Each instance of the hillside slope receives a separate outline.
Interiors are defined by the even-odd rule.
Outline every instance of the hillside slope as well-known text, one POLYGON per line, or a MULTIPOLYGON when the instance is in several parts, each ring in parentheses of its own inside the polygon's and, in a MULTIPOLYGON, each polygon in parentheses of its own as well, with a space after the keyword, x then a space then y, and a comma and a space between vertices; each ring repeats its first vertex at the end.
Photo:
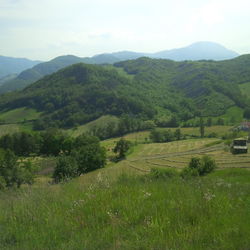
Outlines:
POLYGON ((71 127, 77 124, 82 124, 108 114, 117 116, 128 115, 144 120, 162 117, 169 118, 174 116, 179 120, 186 120, 198 115, 209 116, 216 116, 224 114, 229 107, 236 106, 243 108, 247 105, 247 101, 240 91, 239 84, 250 81, 250 56, 246 55, 232 60, 218 62, 210 61, 188 62, 176 62, 168 60, 144 58, 117 63, 113 66, 102 66, 82 64, 75 64, 45 77, 19 92, 3 95, 0 101, 0 112, 23 107, 32 108, 42 112, 41 121, 49 125, 53 124, 60 127, 71 127))

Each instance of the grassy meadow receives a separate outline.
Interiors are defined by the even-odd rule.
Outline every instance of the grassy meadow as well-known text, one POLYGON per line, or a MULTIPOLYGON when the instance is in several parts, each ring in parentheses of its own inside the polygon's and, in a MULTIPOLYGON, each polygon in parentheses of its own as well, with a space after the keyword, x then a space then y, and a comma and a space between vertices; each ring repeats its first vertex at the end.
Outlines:
POLYGON ((35 109, 27 108, 19 108, 15 109, 1 113, 0 114, 0 120, 5 122, 6 123, 20 123, 26 121, 33 120, 37 119, 40 115, 42 113, 37 112, 35 109))
POLYGON ((104 115, 106 116, 101 116, 101 117, 95 120, 85 124, 77 127, 77 128, 67 130, 67 133, 74 137, 81 135, 83 133, 89 132, 90 129, 94 127, 96 127, 100 128, 105 127, 107 123, 112 122, 117 125, 119 118, 118 118, 114 116, 108 115, 104 115))
MULTIPOLYGON (((194 138, 166 143, 150 143, 144 138, 148 138, 149 131, 127 134, 125 138, 135 143, 126 159, 116 163, 108 161, 107 167, 83 175, 69 182, 61 184, 51 184, 51 174, 56 163, 56 157, 31 157, 32 162, 37 166, 37 176, 35 184, 31 186, 25 185, 19 190, 8 190, 0 191, 0 249, 6 250, 13 249, 38 250, 53 249, 129 249, 216 249, 220 250, 249 249, 250 243, 249 223, 250 219, 250 153, 246 154, 232 155, 222 139, 216 138, 194 138), (208 154, 216 161, 217 167, 216 171, 204 177, 196 177, 183 179, 179 175, 180 171, 185 167, 193 156, 201 157, 208 154), (153 167, 170 174, 166 176, 155 176, 150 172, 153 167)), ((108 157, 115 156, 112 150, 118 138, 113 138, 100 142, 108 151, 108 157)), ((207 133, 215 132, 220 135, 227 133, 231 127, 223 126, 214 126, 206 128, 207 133)), ((199 134, 199 128, 183 128, 181 132, 188 135, 199 134)))
POLYGON ((206 177, 183 180, 178 177, 156 179, 150 175, 137 176, 133 175, 122 175, 115 181, 100 172, 93 177, 93 173, 81 177, 66 184, 37 186, 32 188, 27 187, 17 192, 9 191, 0 194, 0 237, 0 249, 153 249, 248 249, 250 242, 250 233, 249 229, 250 213, 249 207, 250 203, 250 171, 242 169, 228 169, 218 171, 206 177))

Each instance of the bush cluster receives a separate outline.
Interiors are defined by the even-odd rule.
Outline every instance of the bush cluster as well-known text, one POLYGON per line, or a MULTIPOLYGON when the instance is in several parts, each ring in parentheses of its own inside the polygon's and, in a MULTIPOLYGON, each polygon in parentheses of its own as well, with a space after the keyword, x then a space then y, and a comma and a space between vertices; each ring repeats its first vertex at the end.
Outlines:
POLYGON ((178 128, 173 132, 169 129, 166 130, 154 129, 151 131, 149 136, 152 142, 169 142, 177 140, 180 140, 184 138, 184 136, 182 134, 180 129, 178 128))
POLYGON ((106 163, 106 152, 105 148, 101 147, 98 138, 90 136, 83 134, 75 139, 72 143, 71 150, 65 151, 60 156, 58 160, 53 174, 53 178, 56 183, 63 181, 66 181, 70 179, 81 175, 82 174, 92 171, 96 169, 104 167, 106 163))
POLYGON ((214 160, 210 157, 206 155, 205 154, 202 158, 196 157, 192 157, 189 163, 188 167, 184 168, 181 174, 182 177, 193 176, 203 176, 211 172, 216 168, 216 164, 214 160))
POLYGON ((18 160, 17 156, 11 151, 9 150, 1 150, 0 155, 0 189, 2 189, 12 187, 16 187, 21 188, 19 187, 23 184, 32 184, 34 181, 34 170, 32 165, 30 161, 22 161, 18 160))
POLYGON ((206 155, 201 158, 195 157, 191 158, 191 159, 188 166, 184 168, 181 172, 179 172, 175 169, 157 168, 151 168, 150 172, 149 177, 155 179, 164 179, 178 177, 186 178, 189 177, 194 177, 203 176, 215 170, 216 166, 216 164, 214 160, 210 157, 206 155))

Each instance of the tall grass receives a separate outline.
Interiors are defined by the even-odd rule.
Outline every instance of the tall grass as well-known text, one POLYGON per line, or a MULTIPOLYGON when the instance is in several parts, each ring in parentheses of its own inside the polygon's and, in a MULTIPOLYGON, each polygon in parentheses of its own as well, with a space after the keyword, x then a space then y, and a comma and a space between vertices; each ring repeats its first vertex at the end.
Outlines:
POLYGON ((118 181, 112 182, 102 174, 98 174, 94 182, 87 185, 80 178, 70 183, 59 185, 50 185, 37 188, 25 188, 19 191, 9 191, 0 194, 0 249, 7 249, 249 249, 250 243, 250 187, 250 172, 246 170, 228 170, 224 171, 218 171, 206 177, 186 180, 177 177, 157 178, 146 176, 135 177, 129 176, 121 176, 118 181))

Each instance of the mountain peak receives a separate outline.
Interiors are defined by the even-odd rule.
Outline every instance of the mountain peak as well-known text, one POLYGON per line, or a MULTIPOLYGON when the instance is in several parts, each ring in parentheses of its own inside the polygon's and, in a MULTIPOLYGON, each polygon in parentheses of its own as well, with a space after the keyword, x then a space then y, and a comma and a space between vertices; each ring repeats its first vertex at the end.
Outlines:
POLYGON ((151 57, 155 57, 167 59, 171 59, 176 61, 189 60, 222 60, 231 59, 235 57, 239 56, 239 54, 233 51, 226 48, 220 44, 218 43, 207 41, 200 41, 192 44, 186 47, 158 52, 152 55, 151 57))

